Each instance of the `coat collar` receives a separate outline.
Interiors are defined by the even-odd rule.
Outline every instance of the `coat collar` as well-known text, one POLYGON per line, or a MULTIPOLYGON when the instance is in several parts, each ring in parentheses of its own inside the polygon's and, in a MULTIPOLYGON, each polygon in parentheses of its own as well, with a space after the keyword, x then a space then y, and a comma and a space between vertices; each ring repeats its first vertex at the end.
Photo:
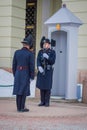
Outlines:
POLYGON ((29 49, 25 47, 24 47, 22 49, 30 51, 29 50, 29 49))

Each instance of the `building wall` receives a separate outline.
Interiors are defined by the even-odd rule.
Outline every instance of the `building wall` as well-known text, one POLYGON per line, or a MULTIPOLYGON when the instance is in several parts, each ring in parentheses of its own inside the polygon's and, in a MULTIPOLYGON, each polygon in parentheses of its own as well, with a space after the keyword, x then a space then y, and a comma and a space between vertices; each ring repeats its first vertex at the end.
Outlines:
POLYGON ((0 0, 0 67, 5 66, 9 66, 10 62, 11 54, 11 38, 10 40, 11 32, 11 0, 0 0))
POLYGON ((51 0, 50 6, 51 4, 50 13, 51 11, 50 16, 52 15, 57 11, 58 11, 59 8, 61 8, 62 0, 51 0))
POLYGON ((22 41, 25 36, 25 19, 26 11, 25 13, 26 5, 26 0, 12 0, 12 6, 11 15, 12 13, 11 18, 11 59, 13 57, 14 51, 22 47, 21 41, 22 41))
POLYGON ((69 9, 78 17, 82 20, 83 24, 84 25, 80 26, 79 30, 78 43, 78 69, 80 70, 84 70, 85 69, 86 71, 87 67, 87 0, 62 0, 64 4, 65 3, 66 4, 68 9, 69 9))
POLYGON ((37 56, 38 51, 40 48, 40 41, 42 34, 41 35, 42 30, 41 25, 42 27, 42 20, 41 22, 42 16, 42 0, 37 0, 37 22, 36 29, 37 27, 36 32, 36 58, 37 56))
POLYGON ((11 67, 12 59, 13 54, 15 50, 19 48, 21 46, 20 41, 24 38, 25 34, 25 11, 26 1, 24 0, 0 0, 0 67, 11 67))

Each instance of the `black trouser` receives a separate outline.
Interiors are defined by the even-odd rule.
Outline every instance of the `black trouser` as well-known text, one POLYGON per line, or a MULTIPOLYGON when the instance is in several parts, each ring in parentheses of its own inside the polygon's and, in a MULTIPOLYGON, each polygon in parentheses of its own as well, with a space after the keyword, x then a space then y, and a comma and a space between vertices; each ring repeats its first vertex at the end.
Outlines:
POLYGON ((50 96, 51 90, 40 90, 41 102, 41 103, 45 104, 49 104, 50 98, 50 96))
POLYGON ((20 110, 25 108, 25 106, 26 96, 24 95, 16 95, 16 100, 17 110, 20 111, 20 110))

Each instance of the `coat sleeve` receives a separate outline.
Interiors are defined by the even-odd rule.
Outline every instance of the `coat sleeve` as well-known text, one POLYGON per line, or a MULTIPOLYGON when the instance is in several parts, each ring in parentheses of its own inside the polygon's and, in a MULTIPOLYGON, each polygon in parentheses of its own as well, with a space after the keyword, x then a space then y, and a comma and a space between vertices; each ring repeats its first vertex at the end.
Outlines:
POLYGON ((30 63, 29 67, 30 65, 29 71, 30 69, 30 79, 34 79, 35 73, 35 64, 34 59, 34 55, 35 54, 31 53, 30 58, 30 63))
POLYGON ((16 56, 16 51, 13 57, 12 67, 13 75, 15 76, 16 69, 17 65, 16 56))
POLYGON ((41 51, 38 52, 37 61, 37 69, 39 65, 40 67, 41 65, 41 51))

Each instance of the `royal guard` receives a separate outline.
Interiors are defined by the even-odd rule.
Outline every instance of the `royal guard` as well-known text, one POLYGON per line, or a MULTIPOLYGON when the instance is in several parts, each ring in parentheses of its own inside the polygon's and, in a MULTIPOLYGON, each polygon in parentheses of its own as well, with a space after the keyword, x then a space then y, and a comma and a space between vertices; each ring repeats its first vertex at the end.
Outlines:
POLYGON ((40 102, 39 106, 44 106, 48 107, 50 104, 50 97, 52 86, 52 82, 53 70, 53 66, 55 62, 56 56, 55 51, 51 48, 51 44, 50 40, 45 38, 46 37, 42 37, 40 44, 41 50, 39 50, 37 58, 37 67, 38 71, 37 76, 36 87, 40 89, 40 95, 41 99, 40 97, 41 102, 40 102))
POLYGON ((30 35, 26 38, 24 38, 23 42, 22 40, 23 48, 20 49, 15 51, 13 59, 13 63, 12 67, 14 78, 14 82, 13 95, 16 95, 16 99, 17 111, 20 112, 27 112, 30 110, 26 108, 25 107, 26 96, 29 96, 30 94, 30 83, 32 79, 33 81, 34 77, 34 55, 32 51, 30 51, 31 48, 33 44, 33 39, 32 35, 30 35))

